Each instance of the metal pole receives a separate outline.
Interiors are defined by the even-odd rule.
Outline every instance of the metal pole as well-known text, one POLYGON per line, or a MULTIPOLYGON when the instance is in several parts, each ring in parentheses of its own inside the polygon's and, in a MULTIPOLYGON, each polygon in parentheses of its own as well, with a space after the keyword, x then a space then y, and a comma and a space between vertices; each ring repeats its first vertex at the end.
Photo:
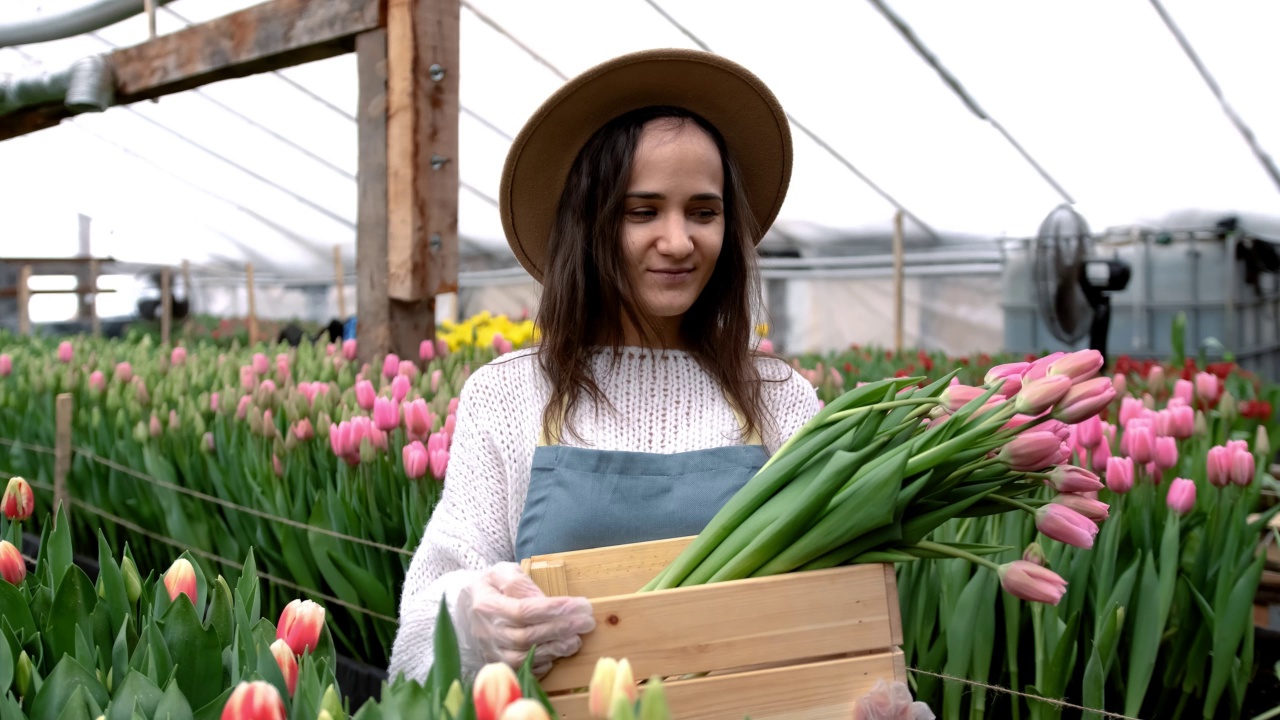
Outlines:
POLYGON ((903 346, 904 322, 904 255, 903 214, 902 210, 898 210, 894 217, 893 243, 894 321, 894 341, 895 353, 901 353, 903 346))

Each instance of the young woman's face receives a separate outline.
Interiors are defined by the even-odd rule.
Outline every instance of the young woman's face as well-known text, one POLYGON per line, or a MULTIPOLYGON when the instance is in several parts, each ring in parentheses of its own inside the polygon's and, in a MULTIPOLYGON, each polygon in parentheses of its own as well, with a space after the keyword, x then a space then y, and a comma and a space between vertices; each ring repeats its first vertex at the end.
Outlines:
POLYGON ((679 320, 690 308, 710 280, 724 241, 724 176, 720 154, 713 139, 693 122, 659 118, 643 128, 634 154, 625 201, 622 241, 629 279, 644 310, 660 320, 679 320))

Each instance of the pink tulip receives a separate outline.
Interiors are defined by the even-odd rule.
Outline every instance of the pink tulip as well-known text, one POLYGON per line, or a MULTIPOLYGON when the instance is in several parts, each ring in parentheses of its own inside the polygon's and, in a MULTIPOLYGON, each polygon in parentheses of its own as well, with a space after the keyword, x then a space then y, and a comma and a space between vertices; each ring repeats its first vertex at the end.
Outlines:
POLYGON ((261 353, 254 353, 252 360, 252 369, 255 374, 260 375, 266 374, 269 368, 269 362, 265 354, 261 353))
POLYGON ((197 589, 197 578, 194 568, 190 562, 184 558, 178 558, 164 575, 163 582, 171 601, 175 601, 180 594, 185 594, 194 606, 196 602, 197 589))
POLYGON ((296 599, 287 604, 281 615, 277 628, 277 639, 283 639, 296 655, 302 655, 318 646, 324 626, 326 611, 323 607, 310 600, 296 599))
POLYGON ((442 376, 442 371, 438 369, 432 371, 430 378, 430 388, 433 395, 438 392, 439 387, 442 376))
POLYGON ((27 574, 26 563, 18 548, 7 540, 0 540, 0 578, 11 585, 18 586, 23 583, 27 574))
POLYGON ((1003 589, 1013 595, 1025 600, 1057 605, 1066 591, 1067 583, 1064 579, 1052 571, 1030 562, 1016 560, 1000 566, 999 575, 1003 589))
POLYGON ((1115 456, 1110 458, 1107 463, 1105 476, 1108 489, 1117 494, 1126 494, 1132 489, 1134 481, 1134 464, 1132 458, 1115 456))
POLYGON ((372 411, 375 404, 376 392, 371 382, 367 380, 359 380, 355 386, 355 391, 357 402, 360 408, 366 411, 372 411))
POLYGON ((12 477, 9 481, 3 494, 0 498, 0 511, 9 521, 20 522, 27 520, 34 512, 35 501, 33 491, 31 487, 23 477, 12 477))
POLYGON ((392 353, 385 356, 382 372, 384 377, 389 378, 394 377, 398 372, 400 360, 396 354, 392 353))
POLYGON ((163 431, 162 426, 156 415, 152 414, 149 421, 149 431, 152 438, 159 438, 163 431))
POLYGON ((342 352, 345 359, 349 361, 354 361, 357 356, 357 341, 354 339, 346 339, 342 345, 342 352))
POLYGON ((403 465, 406 476, 411 479, 420 479, 425 475, 428 468, 429 460, 428 452, 421 442, 415 441, 403 447, 402 454, 403 465))
POLYGON ((443 481, 445 478, 449 461, 450 455, 448 450, 438 450, 429 454, 429 461, 432 474, 436 479, 443 481))
POLYGON ((393 399, 379 397, 376 399, 373 414, 374 422, 378 429, 384 431, 389 431, 399 426, 400 422, 399 403, 393 399))
POLYGON ((1213 405, 1221 395, 1221 389, 1219 378, 1215 375, 1205 372, 1201 372, 1196 374, 1194 378, 1195 386, 1195 394, 1201 405, 1205 407, 1213 405))
POLYGON ((127 383, 131 380, 133 376, 131 364, 126 361, 117 364, 114 371, 114 376, 116 380, 123 383, 127 383))
POLYGON ((1084 495, 1067 493, 1056 496, 1053 502, 1064 506, 1080 514, 1095 523, 1099 523, 1109 518, 1109 505, 1084 495))
POLYGON ((1047 376, 1048 368, 1058 359, 1065 356, 1065 352, 1056 352, 1038 359, 1032 363, 1022 374, 1022 381, 1024 385, 1047 376))
POLYGON ((451 398, 448 404, 448 412, 447 414, 451 415, 456 414, 457 410, 458 410, 459 398, 455 397, 451 398))
POLYGON ((375 426, 370 426, 368 436, 374 449, 385 451, 388 447, 388 433, 375 426))
POLYGON ((1015 362, 998 365, 991 368, 986 374, 984 378, 984 384, 989 385, 1000 379, 1018 378, 1021 384, 1021 376, 1031 367, 1030 363, 1022 362, 1015 362))
POLYGON ((303 442, 311 440, 314 436, 314 428, 309 418, 302 418, 296 423, 292 429, 294 435, 298 440, 303 442))
POLYGON ((239 372, 241 389, 247 392, 254 390, 257 386, 258 378, 251 366, 246 365, 241 367, 239 372))
POLYGON ((72 361, 74 352, 71 342, 67 341, 62 341, 57 348, 57 356, 60 362, 64 364, 68 364, 72 361))
POLYGON ((1159 365, 1154 365, 1147 374, 1146 381, 1147 387, 1157 394, 1163 393, 1166 381, 1163 368, 1159 365))
POLYGON ((1055 407, 1054 417, 1068 423, 1078 423, 1098 413, 1108 406, 1115 397, 1115 391, 1110 381, 1106 378, 1095 378, 1075 384, 1055 407))
POLYGON ((287 356, 282 355, 277 357, 276 364, 276 375, 282 382, 288 380, 291 375, 290 367, 288 361, 287 356))
POLYGON ((326 356, 330 357, 334 356, 337 351, 337 346, 333 343, 329 343, 326 347, 326 356))
POLYGON ((1012 469, 1018 471, 1034 471, 1055 463, 1051 462, 1058 457, 1063 444, 1056 435, 1050 432, 1033 430, 1019 435, 1006 444, 998 453, 997 458, 1012 469))
POLYGON ((758 347, 758 351, 765 354, 770 354, 774 353, 775 349, 774 343, 769 338, 762 338, 759 342, 758 347))
POLYGON ((106 381, 103 373, 99 370, 95 370, 90 375, 88 381, 88 385, 91 390, 96 393, 102 392, 105 388, 106 381))
POLYGON ((1248 486, 1254 481, 1256 468, 1254 456, 1247 451, 1238 450, 1231 456, 1231 463, 1230 478, 1233 483, 1240 486, 1248 486))
POLYGON ((419 358, 424 362, 433 360, 435 356, 435 349, 432 340, 429 339, 421 341, 419 349, 419 358))
POLYGON ((273 454, 272 460, 273 472, 278 477, 284 477, 284 472, 282 462, 279 456, 273 454))
POLYGON ((260 391, 266 395, 273 394, 277 389, 277 385, 270 379, 264 379, 259 386, 260 391))
POLYGON ((499 355, 504 355, 512 351, 513 347, 511 343, 504 337, 500 333, 496 333, 493 338, 492 345, 499 355))
POLYGON ((269 647, 277 663, 284 678, 289 696, 295 695, 299 669, 297 659, 292 650, 284 640, 276 639, 269 647))
POLYGON ((180 425, 178 414, 175 410, 170 410, 168 428, 171 431, 179 429, 180 425))
POLYGON ((1038 428, 1043 431, 1051 432, 1057 436, 1063 442, 1067 442, 1071 437, 1071 427, 1065 423, 1054 419, 1050 419, 1043 421, 1038 428))
POLYGON ((428 437, 426 446, 429 453, 433 453, 437 451, 448 449, 448 434, 442 430, 441 431, 433 433, 428 437))
POLYGON ((275 686, 265 681, 254 681, 250 682, 241 682, 232 693, 222 711, 221 720, 286 720, 288 716, 284 702, 275 686))
POLYGON ((363 443, 367 438, 372 445, 371 433, 375 428, 370 418, 363 416, 356 416, 349 421, 350 429, 350 454, 358 454, 363 443))
POLYGON ((203 437, 205 449, 209 452, 213 452, 215 448, 214 436, 212 432, 206 432, 203 437))
POLYGON ((402 360, 399 364, 397 371, 397 375, 411 380, 417 377, 418 373, 418 368, 411 360, 402 360))
POLYGON ((1195 412, 1193 407, 1181 405, 1167 409, 1170 415, 1169 434, 1176 439, 1183 440, 1193 437, 1195 430, 1195 412))
POLYGON ((1141 399, 1129 397, 1124 397, 1121 402, 1121 407, 1119 415, 1119 423, 1121 427, 1126 427, 1131 420, 1145 416, 1146 410, 1141 399))
POLYGON ((1175 478, 1170 484, 1166 500, 1167 506, 1180 516, 1185 516, 1194 507, 1196 498, 1196 487, 1193 481, 1181 478, 1175 478))
POLYGON ((1111 445, 1104 440, 1093 450, 1090 459, 1092 469, 1098 473, 1102 473, 1106 470, 1108 461, 1112 456, 1111 445))
POLYGON ((1176 399, 1188 405, 1193 404, 1194 387, 1191 381, 1179 379, 1175 381, 1172 399, 1176 399))
POLYGON ((424 399, 420 398, 404 405, 403 411, 406 434, 412 439, 422 440, 428 437, 434 420, 424 399))
POLYGON ((210 411, 216 413, 220 410, 220 393, 215 391, 210 394, 210 411))
POLYGON ((329 439, 332 451, 337 457, 344 457, 351 454, 350 424, 346 421, 339 424, 331 424, 329 430, 329 439))
POLYGON ((1096 414, 1075 425, 1077 441, 1081 447, 1088 449, 1096 448, 1103 441, 1102 421, 1096 414))
POLYGON ((1015 412, 1022 414, 1036 416, 1041 414, 1048 410, 1065 397, 1072 389, 1072 382, 1069 377, 1056 375, 1028 381, 1024 376, 1022 388, 1015 398, 1015 412))
POLYGON ((404 375, 397 375, 393 380, 391 384, 393 399, 398 403, 402 402, 411 388, 411 382, 409 378, 404 375))
POLYGON ((1126 395, 1127 389, 1127 377, 1123 374, 1115 374, 1112 379, 1113 386, 1118 396, 1122 396, 1126 395))
POLYGON ((243 395, 238 403, 236 414, 237 418, 241 420, 245 419, 247 415, 247 411, 253 399, 248 395, 243 395))
POLYGON ((443 358, 447 355, 449 350, 448 345, 443 339, 438 339, 435 341, 436 353, 437 357, 443 358))
POLYGON ((1051 538, 1081 548, 1090 549, 1098 531, 1097 525, 1082 514, 1063 505, 1053 503, 1039 507, 1036 512, 1036 523, 1038 531, 1051 538))
POLYGON ((1074 383, 1080 383, 1094 377, 1101 369, 1104 363, 1104 359, 1099 351, 1091 349, 1085 349, 1068 354, 1054 361, 1047 370, 1047 375, 1064 375, 1070 377, 1074 383))
POLYGON ((1086 469, 1070 465, 1058 465, 1049 472, 1046 483, 1053 487, 1060 493, 1072 493, 1095 492, 1105 487, 1098 476, 1086 469))
POLYGON ((1128 442, 1128 454, 1136 463, 1143 464, 1153 461, 1154 456, 1154 438, 1150 427, 1132 424, 1125 429, 1125 437, 1128 442))
POLYGON ((1157 468, 1161 471, 1171 469, 1177 465, 1178 457, 1178 453, 1176 441, 1173 437, 1159 437, 1155 439, 1154 462, 1157 468))
POLYGON ((11 356, 7 354, 0 354, 0 377, 7 377, 11 375, 13 366, 11 356))
MULTIPOLYGON (((450 437, 454 434, 457 420, 456 414, 450 414, 446 419, 443 428, 446 434, 450 437)), ((455 411, 451 409, 451 413, 455 411)))
POLYGON ((959 410, 970 402, 978 398, 987 391, 983 388, 974 387, 960 384, 954 384, 947 388, 941 395, 939 399, 944 407, 950 412, 955 412, 959 410))
POLYGON ((473 686, 473 698, 477 720, 499 720, 507 707, 522 697, 518 679, 510 667, 504 663, 490 663, 481 668, 475 679, 473 686))

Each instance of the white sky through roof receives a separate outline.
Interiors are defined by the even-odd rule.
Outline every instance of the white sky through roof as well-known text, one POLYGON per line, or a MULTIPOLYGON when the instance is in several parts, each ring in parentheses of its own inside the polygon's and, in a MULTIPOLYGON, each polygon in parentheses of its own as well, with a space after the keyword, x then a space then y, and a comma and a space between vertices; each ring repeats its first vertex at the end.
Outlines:
MULTIPOLYGON (((350 118, 357 104, 355 58, 349 55, 282 71, 306 93, 272 75, 251 77, 63 122, 62 126, 0 143, 0 255, 75 253, 77 212, 94 218, 93 251, 138 261, 239 264, 247 260, 284 275, 328 273, 335 243, 354 258, 356 131, 350 118)), ((889 3, 977 100, 1072 194, 1093 228, 1158 221, 1182 210, 1254 214, 1280 221, 1280 195, 1148 2, 1141 0, 1066 2, 899 0, 889 3)), ((720 54, 744 64, 770 84, 788 110, 927 223, 942 232, 992 238, 1030 236, 1060 198, 990 125, 974 117, 869 2, 658 1, 666 10, 720 54)), ((616 54, 651 47, 694 45, 642 0, 470 0, 477 8, 570 76, 616 54)), ((1280 154, 1280 94, 1276 94, 1269 40, 1280 23, 1280 4, 1259 0, 1211 3, 1165 0, 1167 8, 1264 148, 1280 154)), ((795 130, 793 185, 776 227, 803 242, 891 227, 892 207, 808 138, 795 130)), ((461 17, 461 103, 510 136, 560 81, 557 77, 464 7, 461 17)), ((133 18, 91 35, 0 51, 0 74, 39 66, 58 70, 81 56, 144 40, 145 18, 133 18)), ((460 120, 460 179, 495 198, 508 141, 465 113, 460 120)), ((496 208, 465 189, 460 192, 460 233, 471 242, 507 255, 496 208)), ((245 0, 176 0, 169 7, 196 23, 255 3, 245 0)), ((0 6, 1 21, 76 3, 17 1, 0 6)), ((182 23, 161 9, 160 32, 178 30, 182 23)))

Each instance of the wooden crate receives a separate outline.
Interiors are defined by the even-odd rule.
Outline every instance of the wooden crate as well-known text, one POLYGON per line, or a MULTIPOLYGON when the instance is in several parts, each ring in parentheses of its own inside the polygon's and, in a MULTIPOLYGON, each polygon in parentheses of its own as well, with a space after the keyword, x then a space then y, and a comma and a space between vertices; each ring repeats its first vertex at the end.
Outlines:
POLYGON ((598 657, 628 658, 637 679, 710 673, 703 677, 668 680, 666 690, 673 717, 685 720, 792 718, 810 720, 851 718, 854 702, 880 679, 906 681, 895 573, 891 565, 864 565, 636 594, 693 539, 676 539, 533 557, 523 561, 522 567, 547 594, 590 597, 598 627, 584 638, 579 654, 558 661, 541 683, 564 719, 588 719, 586 689, 598 657))

